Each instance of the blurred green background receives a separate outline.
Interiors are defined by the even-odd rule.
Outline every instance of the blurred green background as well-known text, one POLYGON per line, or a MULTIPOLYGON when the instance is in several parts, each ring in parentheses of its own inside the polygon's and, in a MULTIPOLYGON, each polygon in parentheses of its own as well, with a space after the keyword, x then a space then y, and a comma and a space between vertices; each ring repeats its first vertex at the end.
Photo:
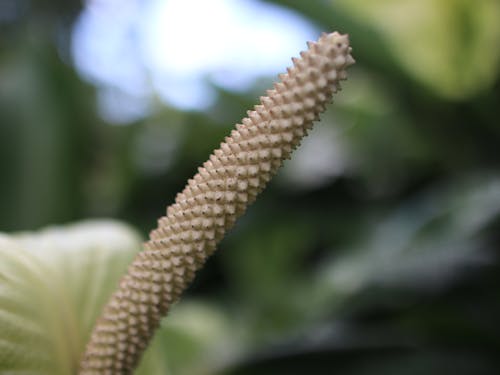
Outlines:
MULTIPOLYGON (((156 373, 199 374, 496 374, 500 373, 500 263, 499 256, 500 235, 500 122, 497 115, 500 102, 500 2, 496 0, 344 0, 318 1, 278 0, 269 2, 292 10, 319 31, 348 31, 357 64, 349 70, 349 80, 303 145, 219 247, 157 337, 155 349, 164 354, 164 362, 155 363, 156 373)), ((99 111, 99 88, 77 71, 72 56, 72 29, 86 5, 76 1, 0 1, 0 230, 5 231, 34 230, 54 223, 61 224, 89 218, 110 217, 129 222, 146 236, 185 182, 277 76, 261 76, 243 90, 232 90, 211 84, 218 96, 203 109, 181 110, 153 93, 148 98, 148 112, 124 123, 114 123, 99 111)), ((219 17, 217 11, 204 17, 219 17)))

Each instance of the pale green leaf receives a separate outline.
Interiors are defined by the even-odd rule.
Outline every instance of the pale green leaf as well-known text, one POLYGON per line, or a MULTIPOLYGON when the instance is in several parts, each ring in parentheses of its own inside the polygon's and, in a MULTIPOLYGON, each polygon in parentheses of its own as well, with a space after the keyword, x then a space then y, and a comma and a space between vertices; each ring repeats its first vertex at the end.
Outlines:
POLYGON ((39 232, 8 235, 0 233, 0 374, 74 374, 92 327, 104 304, 134 255, 140 248, 140 239, 134 231, 122 224, 110 221, 90 221, 64 227, 50 228, 39 232))
POLYGON ((140 375, 205 375, 219 373, 222 369, 238 360, 241 355, 247 351, 244 329, 235 325, 235 319, 231 319, 219 306, 204 301, 184 300, 181 304, 175 305, 167 319, 163 320, 161 326, 147 350, 136 373, 140 375))
POLYGON ((496 0, 391 0, 339 0, 334 2, 354 18, 373 28, 382 37, 393 56, 411 76, 443 97, 454 99, 466 98, 493 85, 497 76, 500 57, 500 2, 496 0))

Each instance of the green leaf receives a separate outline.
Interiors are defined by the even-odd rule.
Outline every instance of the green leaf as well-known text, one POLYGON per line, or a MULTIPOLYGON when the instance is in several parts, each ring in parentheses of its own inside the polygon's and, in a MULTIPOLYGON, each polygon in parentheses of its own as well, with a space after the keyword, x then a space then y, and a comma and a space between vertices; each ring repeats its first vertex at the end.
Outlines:
POLYGON ((136 252, 140 249, 140 239, 134 231, 122 224, 110 221, 89 221, 65 227, 45 229, 39 232, 10 235, 0 234, 0 373, 39 374, 74 374, 94 323, 107 299, 136 252))
POLYGON ((206 301, 184 300, 181 304, 175 305, 167 319, 163 320, 160 328, 146 351, 136 372, 137 375, 164 375, 168 374, 185 375, 202 375, 220 373, 221 369, 237 361, 240 356, 248 350, 245 346, 244 328, 234 324, 234 320, 225 311, 215 304, 206 301))
POLYGON ((491 257, 491 249, 488 245, 484 231, 500 216, 500 178, 486 173, 458 179, 448 186, 442 186, 407 202, 386 218, 380 219, 373 227, 373 231, 364 241, 330 260, 325 261, 319 284, 326 289, 331 288, 326 294, 355 294, 373 285, 389 288, 403 288, 408 291, 417 290, 425 290, 436 291, 454 282, 464 271, 464 264, 470 268, 488 262, 491 257))
POLYGON ((335 3, 354 18, 373 28, 387 44, 381 47, 387 47, 394 57, 408 74, 441 96, 451 99, 460 99, 469 97, 482 90, 488 89, 493 84, 498 73, 498 65, 500 60, 500 3, 496 0, 483 0, 479 1, 461 0, 438 1, 432 0, 340 0, 335 3))

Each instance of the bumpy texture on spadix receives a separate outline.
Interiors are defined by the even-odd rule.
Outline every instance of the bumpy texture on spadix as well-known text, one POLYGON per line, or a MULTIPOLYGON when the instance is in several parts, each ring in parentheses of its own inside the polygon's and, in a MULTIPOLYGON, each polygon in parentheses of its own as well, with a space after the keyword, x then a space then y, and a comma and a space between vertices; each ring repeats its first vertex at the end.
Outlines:
POLYGON ((323 34, 318 41, 308 43, 308 50, 300 54, 302 58, 292 59, 294 64, 267 93, 232 132, 189 181, 185 189, 177 195, 175 203, 167 209, 167 215, 158 220, 158 228, 151 232, 149 242, 145 243, 144 250, 137 255, 97 323, 81 363, 80 374, 127 374, 133 371, 161 319, 192 280, 196 272, 214 251, 218 243, 252 202, 306 134, 339 87, 339 81, 347 78, 345 68, 354 63, 347 35, 335 33, 323 34))

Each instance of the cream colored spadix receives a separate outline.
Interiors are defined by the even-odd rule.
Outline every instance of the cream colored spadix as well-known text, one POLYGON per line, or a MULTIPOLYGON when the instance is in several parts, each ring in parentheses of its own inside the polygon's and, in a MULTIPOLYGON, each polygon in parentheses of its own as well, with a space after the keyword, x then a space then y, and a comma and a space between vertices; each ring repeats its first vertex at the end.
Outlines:
POLYGON ((162 318, 192 280, 196 272, 214 251, 217 244, 243 213, 300 142, 336 91, 340 88, 339 81, 347 78, 345 68, 354 63, 347 35, 335 33, 323 34, 317 42, 308 43, 308 50, 300 54, 301 58, 293 59, 294 66, 288 69, 287 73, 279 76, 280 81, 260 99, 261 104, 255 106, 203 165, 167 210, 167 215, 158 221, 158 227, 151 232, 149 240, 130 266, 95 327, 81 363, 80 374, 127 374, 133 371, 162 318))

